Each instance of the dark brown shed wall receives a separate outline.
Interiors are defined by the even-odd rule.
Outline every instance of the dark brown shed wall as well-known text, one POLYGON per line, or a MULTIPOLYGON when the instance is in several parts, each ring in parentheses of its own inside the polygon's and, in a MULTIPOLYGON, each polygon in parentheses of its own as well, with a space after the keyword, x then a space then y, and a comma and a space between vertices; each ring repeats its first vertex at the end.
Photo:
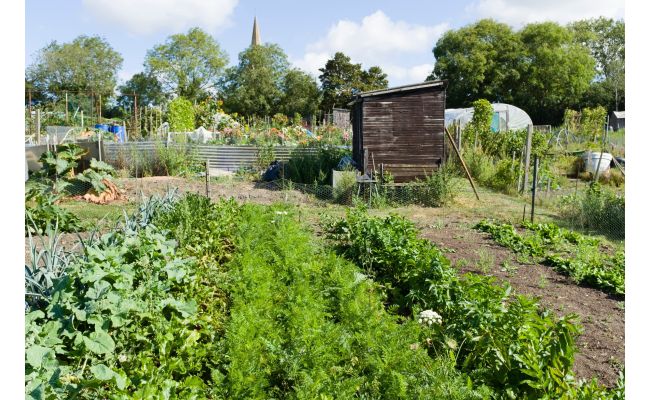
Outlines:
POLYGON ((392 174, 397 182, 410 181, 436 170, 445 159, 444 136, 444 122, 445 92, 443 88, 435 87, 405 92, 391 93, 380 96, 367 97, 361 102, 362 112, 354 115, 360 118, 361 124, 355 132, 362 132, 356 158, 363 163, 363 151, 368 150, 368 169, 376 169, 383 163, 384 169, 392 174))

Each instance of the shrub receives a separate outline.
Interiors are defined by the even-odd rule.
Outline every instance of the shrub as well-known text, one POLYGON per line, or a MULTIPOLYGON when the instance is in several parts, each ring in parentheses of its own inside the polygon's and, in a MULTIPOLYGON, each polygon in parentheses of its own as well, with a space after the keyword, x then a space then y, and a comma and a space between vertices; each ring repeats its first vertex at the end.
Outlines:
POLYGON ((502 159, 497 162, 494 174, 489 179, 486 185, 495 190, 508 194, 512 194, 517 192, 517 187, 519 172, 519 162, 508 159, 502 159))
POLYGON ((333 197, 335 202, 341 204, 348 205, 352 204, 352 200, 356 190, 357 186, 357 175, 356 171, 343 171, 337 185, 333 189, 333 197))
POLYGON ((467 148, 463 155, 466 165, 473 179, 478 183, 484 185, 488 183, 490 178, 494 173, 495 170, 492 157, 484 153, 480 147, 476 149, 467 148))
POLYGON ((327 185, 331 185, 332 173, 331 171, 337 167, 341 159, 347 155, 351 155, 349 150, 336 147, 323 146, 318 148, 317 154, 311 154, 299 152, 294 153, 286 164, 285 169, 286 177, 292 181, 297 183, 327 185))
POLYGON ((204 170, 203 166, 196 158, 195 153, 190 146, 179 144, 175 144, 168 146, 158 143, 156 149, 153 171, 156 175, 177 176, 188 176, 204 170))
POLYGON ((458 193, 459 187, 455 168, 449 164, 445 164, 436 171, 426 176, 424 180, 419 180, 413 184, 408 185, 411 198, 408 201, 416 204, 420 204, 426 207, 439 207, 452 203, 458 193))
POLYGON ((266 170, 273 161, 276 160, 276 156, 274 146, 273 144, 269 144, 263 145, 259 144, 256 146, 257 150, 255 166, 258 172, 262 172, 266 170))

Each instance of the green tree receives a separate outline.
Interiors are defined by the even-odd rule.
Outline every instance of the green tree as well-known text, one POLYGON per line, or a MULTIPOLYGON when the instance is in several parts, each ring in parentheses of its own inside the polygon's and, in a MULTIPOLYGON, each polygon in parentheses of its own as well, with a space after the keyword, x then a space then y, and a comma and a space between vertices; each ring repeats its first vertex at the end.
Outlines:
POLYGON ((380 67, 376 66, 372 66, 366 71, 362 71, 361 78, 362 85, 361 88, 362 91, 367 91, 387 88, 388 86, 387 74, 382 71, 380 67))
POLYGON ((366 91, 386 88, 388 84, 386 76, 380 68, 376 66, 370 67, 367 72, 362 69, 361 64, 356 64, 352 63, 350 58, 341 52, 337 52, 332 59, 328 60, 325 66, 318 70, 322 73, 319 77, 321 84, 322 93, 321 110, 328 111, 336 107, 347 108, 347 104, 351 101, 356 92, 366 91))
POLYGON ((318 109, 320 98, 320 92, 316 81, 313 77, 298 69, 291 69, 286 74, 283 80, 282 88, 283 92, 283 96, 281 102, 281 109, 284 114, 292 116, 297 113, 303 116, 310 116, 315 114, 318 109))
POLYGON ((93 92, 97 94, 108 95, 112 94, 117 81, 117 72, 121 68, 123 60, 122 56, 110 46, 108 42, 98 36, 87 36, 83 35, 76 38, 72 42, 61 44, 53 41, 39 51, 33 64, 28 67, 26 73, 26 80, 32 88, 46 94, 48 98, 60 98, 63 91, 70 91, 93 92))
POLYGON ((136 73, 131 78, 118 88, 121 95, 118 100, 119 105, 127 109, 133 109, 134 103, 133 93, 137 95, 137 101, 139 106, 158 106, 166 103, 167 97, 163 91, 162 86, 155 76, 145 73, 136 73))
POLYGON ((186 132, 194 129, 195 117, 193 105, 189 100, 182 97, 177 97, 169 103, 167 120, 168 120, 170 127, 170 131, 175 132, 186 132))
POLYGON ((518 36, 508 25, 489 19, 484 19, 468 26, 455 30, 449 30, 438 40, 433 50, 436 61, 434 70, 427 80, 445 79, 450 81, 447 91, 447 106, 452 107, 469 107, 474 100, 481 98, 491 101, 512 102, 514 90, 517 86, 520 79, 519 61, 522 54, 522 46, 518 36))
POLYGON ((625 83, 624 85, 625 69, 625 21, 602 17, 594 19, 577 21, 569 25, 569 29, 573 32, 576 42, 586 46, 595 60, 595 79, 590 88, 585 95, 584 100, 587 105, 603 104, 611 110, 624 109, 625 83))
POLYGON ((535 124, 557 124, 561 122, 564 110, 578 103, 588 88, 594 74, 594 60, 585 47, 575 42, 573 35, 570 30, 552 22, 528 24, 518 33, 523 49, 518 68, 521 74, 521 78, 514 94, 515 104, 526 110, 535 124))
POLYGON ((165 43, 156 46, 147 52, 145 60, 145 72, 154 76, 160 81, 166 93, 184 97, 192 101, 204 100, 216 87, 217 82, 223 73, 225 66, 228 62, 227 54, 222 50, 217 42, 208 34, 199 28, 192 28, 185 34, 179 34, 171 35, 165 43))
POLYGON ((239 64, 235 67, 229 68, 221 85, 224 102, 224 109, 229 112, 236 112, 240 114, 261 116, 274 114, 280 110, 280 102, 283 96, 282 89, 284 78, 289 68, 289 63, 286 55, 278 45, 273 44, 251 46, 239 54, 239 64))

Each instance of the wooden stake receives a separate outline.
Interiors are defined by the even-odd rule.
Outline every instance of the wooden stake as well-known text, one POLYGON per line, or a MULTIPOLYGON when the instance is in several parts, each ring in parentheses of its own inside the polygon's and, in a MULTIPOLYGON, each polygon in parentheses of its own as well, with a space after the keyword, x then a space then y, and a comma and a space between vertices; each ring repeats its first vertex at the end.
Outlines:
POLYGON ((68 105, 68 93, 66 90, 65 95, 65 115, 66 123, 69 123, 68 105))
MULTIPOLYGON (((29 104, 28 102, 29 110, 29 133, 31 136, 33 128, 32 115, 32 95, 31 88, 28 92, 28 98, 29 104)), ((35 144, 39 144, 38 142, 35 144)))
POLYGON ((98 154, 99 160, 101 163, 102 159, 102 137, 103 135, 101 130, 98 135, 98 154))
POLYGON ((618 168, 624 177, 625 177, 625 173, 623 168, 622 167, 616 159, 615 157, 612 157, 612 160, 617 168, 618 168))
POLYGON ((133 93, 134 99, 134 123, 135 127, 134 132, 135 130, 135 135, 139 137, 139 131, 140 133, 138 122, 138 114, 137 103, 137 96, 135 92, 133 93))
POLYGON ((36 118, 35 131, 36 143, 39 144, 40 144, 40 131, 41 127, 40 114, 40 109, 37 109, 36 112, 36 118))
POLYGON ((537 155, 536 155, 534 159, 533 181, 532 192, 531 216, 531 223, 535 222, 534 221, 535 205, 536 194, 537 184, 537 177, 539 162, 537 155))
POLYGON ((210 184, 210 174, 209 161, 210 160, 206 159, 205 165, 206 187, 206 195, 209 199, 211 195, 210 184))
POLYGON ((447 128, 445 126, 445 131, 448 137, 448 138, 452 144, 453 148, 459 159, 465 172, 468 179, 469 180, 477 200, 481 201, 480 200, 479 196, 475 187, 475 185, 468 169, 460 153, 459 149, 458 149, 454 140, 447 128))
POLYGON ((530 157, 532 141, 533 125, 528 125, 527 139, 526 144, 525 156, 524 177, 524 181, 522 189, 522 193, 526 191, 528 186, 529 179, 530 157))

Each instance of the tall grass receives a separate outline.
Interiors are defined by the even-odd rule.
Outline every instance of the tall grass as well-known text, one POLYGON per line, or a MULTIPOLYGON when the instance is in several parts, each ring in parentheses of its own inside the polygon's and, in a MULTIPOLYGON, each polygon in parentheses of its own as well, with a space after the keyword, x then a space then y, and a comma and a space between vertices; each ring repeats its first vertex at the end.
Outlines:
POLYGON ((625 239, 625 199, 624 195, 616 194, 612 190, 605 188, 598 183, 592 183, 586 191, 581 194, 564 196, 560 200, 559 206, 562 219, 572 226, 582 229, 592 230, 619 239, 625 239))

